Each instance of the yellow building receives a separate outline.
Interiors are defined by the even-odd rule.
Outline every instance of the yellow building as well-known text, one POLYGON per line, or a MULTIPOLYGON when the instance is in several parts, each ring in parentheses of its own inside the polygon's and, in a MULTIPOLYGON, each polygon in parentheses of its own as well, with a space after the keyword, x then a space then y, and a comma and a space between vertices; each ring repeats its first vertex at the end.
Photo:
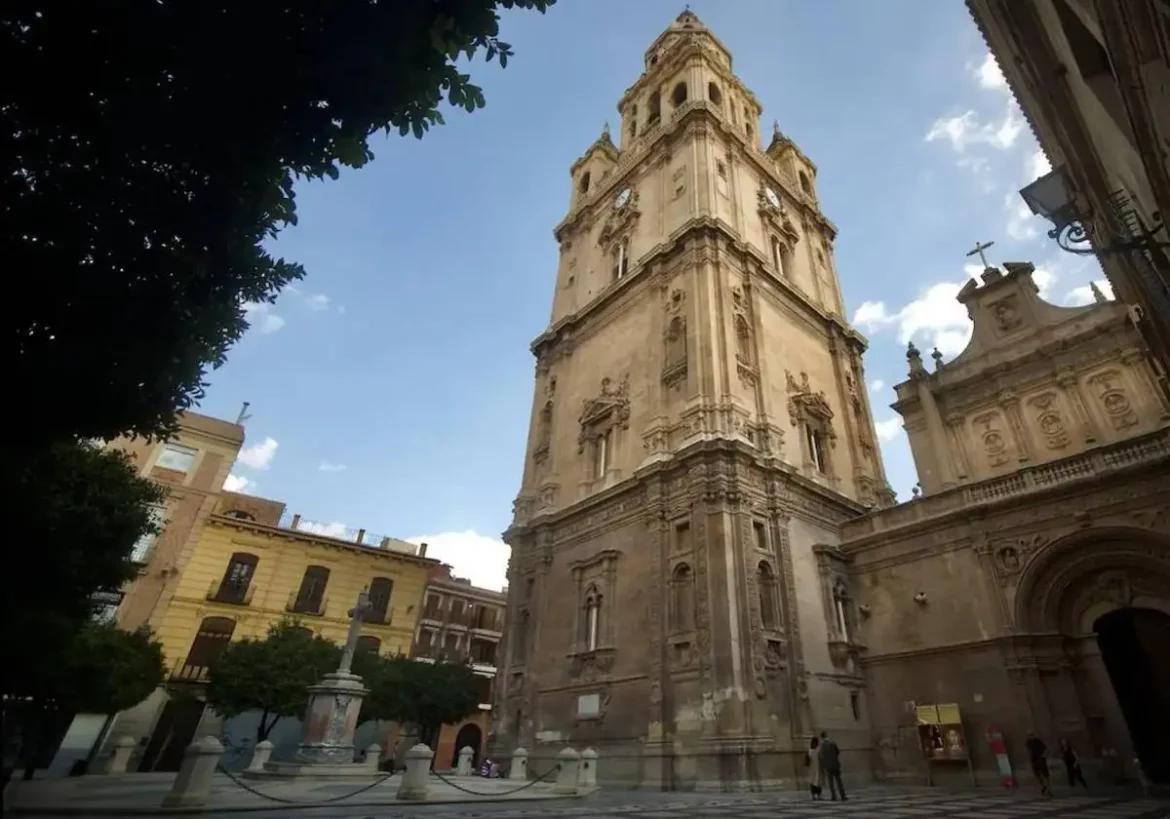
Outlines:
POLYGON ((363 625, 359 647, 388 655, 410 652, 429 572, 439 562, 425 557, 425 546, 314 522, 286 513, 284 503, 223 491, 199 532, 198 540, 176 580, 165 609, 161 610, 152 625, 165 650, 170 689, 187 688, 193 697, 171 697, 165 688, 139 706, 120 715, 111 735, 136 737, 140 750, 134 768, 141 771, 177 770, 182 752, 194 736, 220 731, 220 718, 204 706, 200 695, 210 666, 233 639, 264 637, 270 626, 288 615, 298 618, 304 627, 338 643, 345 642, 350 612, 363 588, 369 591, 372 611, 363 625))

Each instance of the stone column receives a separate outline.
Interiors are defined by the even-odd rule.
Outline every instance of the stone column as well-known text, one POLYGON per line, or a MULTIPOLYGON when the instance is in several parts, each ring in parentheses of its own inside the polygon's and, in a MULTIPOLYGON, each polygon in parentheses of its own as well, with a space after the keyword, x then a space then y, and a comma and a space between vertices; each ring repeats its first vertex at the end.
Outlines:
POLYGON ((249 765, 246 770, 249 772, 262 772, 274 749, 274 745, 271 741, 263 740, 255 745, 253 754, 249 765))
POLYGON ((567 747, 558 754, 557 759, 559 767, 555 784, 553 788, 553 793, 567 795, 575 795, 578 789, 580 753, 569 747, 567 747))
POLYGON ((405 771, 397 793, 397 799, 404 801, 425 801, 427 797, 431 761, 433 757, 433 753, 429 747, 421 743, 414 746, 407 751, 405 758, 405 771))
POLYGON ((465 746, 458 751, 458 755, 456 771, 456 776, 470 776, 473 774, 472 765, 474 754, 474 750, 469 746, 465 746))
POLYGON ((592 789, 596 788, 597 782, 597 776, 596 767, 598 755, 596 751, 591 748, 588 748, 581 753, 579 776, 578 782, 581 789, 592 789))
POLYGON ((189 745, 171 790, 164 798, 162 808, 201 807, 206 806, 215 770, 225 749, 215 736, 207 736, 189 745))
POLYGON ((998 402, 1006 414, 1015 443, 1019 463, 1025 463, 1031 460, 1031 448, 1027 431, 1023 424, 1020 408, 1019 398, 1014 392, 1007 390, 999 395, 998 402))
POLYGON ((953 454, 957 476, 960 481, 967 479, 971 476, 970 465, 963 433, 963 427, 965 419, 961 414, 953 413, 947 416, 945 420, 953 454))
POLYGON ((381 759, 382 749, 379 744, 375 743, 367 747, 365 754, 365 763, 370 769, 372 773, 377 773, 381 759))
POLYGON ((114 750, 107 764, 106 774, 111 775, 126 773, 130 759, 136 746, 136 740, 130 736, 121 736, 114 742, 114 750))
POLYGON ((1066 396, 1076 418, 1083 440, 1087 443, 1092 443, 1096 441, 1099 435, 1096 425, 1087 411, 1076 374, 1070 370, 1066 370, 1058 374, 1057 382, 1066 396))
POLYGON ((527 781, 528 777, 528 751, 522 747, 517 747, 513 752, 508 776, 509 780, 520 781, 527 781))
POLYGON ((1163 397, 1163 392, 1158 386, 1151 371, 1147 353, 1139 348, 1131 348, 1124 351, 1121 357, 1123 362, 1131 368, 1136 378, 1144 389, 1148 396, 1147 403, 1159 420, 1165 420, 1170 417, 1170 411, 1163 397))
POLYGON ((352 764, 355 756, 354 737, 363 698, 369 693, 357 675, 339 670, 322 678, 321 682, 309 687, 310 698, 306 713, 302 741, 298 748, 298 756, 301 761, 313 764, 352 764))

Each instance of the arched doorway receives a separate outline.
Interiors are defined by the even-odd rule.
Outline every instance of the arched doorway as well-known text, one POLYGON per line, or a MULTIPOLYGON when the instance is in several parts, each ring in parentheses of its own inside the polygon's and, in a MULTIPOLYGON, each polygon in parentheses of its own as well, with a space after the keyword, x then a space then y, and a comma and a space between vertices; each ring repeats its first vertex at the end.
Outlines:
POLYGON ((459 751, 465 747, 471 747, 475 752, 472 758, 473 770, 478 767, 480 760, 480 754, 483 734, 480 727, 474 723, 467 723, 460 728, 456 736, 452 754, 451 767, 457 768, 459 751))
POLYGON ((1135 773, 1129 761, 1137 757, 1151 781, 1170 785, 1170 648, 1170 537, 1145 530, 1118 527, 1080 530, 1029 556, 1016 591, 1017 622, 1028 639, 1038 681, 1027 694, 1034 726, 1049 733, 1045 739, 1052 748, 1062 738, 1084 743, 1084 750, 1101 759, 1103 777, 1135 773))
POLYGON ((1136 753, 1151 780, 1158 783, 1170 783, 1170 619, 1170 615, 1158 610, 1130 607, 1117 609, 1098 618, 1093 625, 1098 644, 1136 753))

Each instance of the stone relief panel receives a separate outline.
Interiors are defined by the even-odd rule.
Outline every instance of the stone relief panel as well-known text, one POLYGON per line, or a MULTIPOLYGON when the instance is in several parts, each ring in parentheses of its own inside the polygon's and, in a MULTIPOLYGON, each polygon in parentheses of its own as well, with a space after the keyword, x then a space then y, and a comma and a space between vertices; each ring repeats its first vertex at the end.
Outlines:
POLYGON ((998 469, 1010 463, 1013 450, 1006 420, 999 410, 990 410, 975 415, 972 419, 972 427, 977 439, 979 457, 991 469, 998 469))
POLYGON ((684 386, 687 378, 688 370, 688 349, 687 318, 684 312, 686 292, 676 287, 669 294, 666 306, 666 328, 664 336, 664 354, 662 380, 667 387, 684 386))
POLYGON ((1126 430, 1137 425, 1140 421, 1126 389, 1125 381, 1122 372, 1116 369, 1111 369, 1091 376, 1087 381, 1093 397, 1109 425, 1116 431, 1126 430))
POLYGON ((1008 335, 1020 329, 1024 324, 1017 295, 1013 294, 987 305, 988 310, 993 319, 997 334, 1001 336, 1008 335))
POLYGON ((1028 399, 1026 403, 1031 411, 1030 415, 1046 449, 1057 451, 1066 449, 1072 441, 1069 431, 1069 420, 1055 391, 1047 391, 1028 399))

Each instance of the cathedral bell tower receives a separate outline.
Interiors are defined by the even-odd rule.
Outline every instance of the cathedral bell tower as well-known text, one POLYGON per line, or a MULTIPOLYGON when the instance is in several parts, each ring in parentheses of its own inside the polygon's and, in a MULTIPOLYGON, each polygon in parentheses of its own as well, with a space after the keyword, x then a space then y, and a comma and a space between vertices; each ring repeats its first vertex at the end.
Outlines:
POLYGON ((735 786, 792 778, 813 729, 832 729, 844 748, 869 743, 852 598, 838 542, 841 522, 890 501, 861 367, 866 343, 846 322, 832 253, 836 230, 819 208, 815 165, 776 127, 765 150, 757 130, 761 104, 734 74, 729 51, 688 9, 656 39, 646 53, 643 73, 619 100, 620 130, 605 130, 572 166, 570 211, 554 231, 560 250, 550 325, 534 342, 536 384, 523 481, 506 538, 510 545, 508 620, 495 734, 503 749, 523 745, 535 760, 555 756, 565 742, 599 749, 601 780, 668 788, 714 783, 735 786))

